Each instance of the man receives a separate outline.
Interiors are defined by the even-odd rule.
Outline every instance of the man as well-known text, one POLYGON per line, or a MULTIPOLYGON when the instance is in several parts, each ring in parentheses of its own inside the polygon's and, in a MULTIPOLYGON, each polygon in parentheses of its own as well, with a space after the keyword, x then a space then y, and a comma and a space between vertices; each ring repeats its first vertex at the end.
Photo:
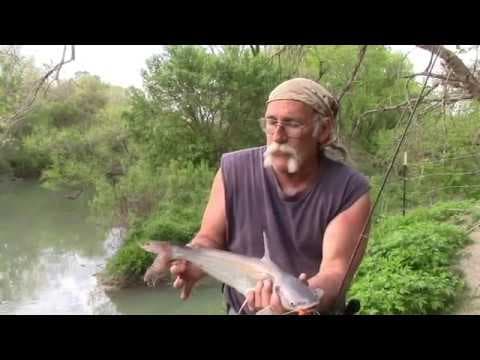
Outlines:
MULTIPOLYGON (((326 89, 312 80, 297 78, 282 83, 271 92, 262 125, 266 135, 266 146, 242 150, 222 155, 220 167, 213 182, 210 198, 206 208, 200 230, 189 246, 225 249, 237 253, 261 258, 264 253, 262 234, 264 230, 270 242, 268 246, 272 260, 281 268, 306 281, 311 288, 322 288, 324 292, 318 311, 323 314, 340 310, 334 306, 345 294, 337 294, 344 278, 349 279, 360 263, 366 244, 366 224, 371 205, 369 194, 369 185, 365 177, 345 164, 332 160, 328 154, 335 150, 343 150, 335 142, 335 120, 338 109, 337 101, 326 89), (358 241, 361 245, 348 275, 349 263, 358 241)), ((227 286, 225 290, 227 305, 230 314, 243 313, 250 314, 269 306, 276 315, 285 312, 270 280, 265 280, 249 293, 246 299, 235 290, 227 286)), ((186 299, 197 281, 205 274, 191 263, 177 261, 169 268, 176 277, 174 287, 182 289, 181 298, 186 299)))

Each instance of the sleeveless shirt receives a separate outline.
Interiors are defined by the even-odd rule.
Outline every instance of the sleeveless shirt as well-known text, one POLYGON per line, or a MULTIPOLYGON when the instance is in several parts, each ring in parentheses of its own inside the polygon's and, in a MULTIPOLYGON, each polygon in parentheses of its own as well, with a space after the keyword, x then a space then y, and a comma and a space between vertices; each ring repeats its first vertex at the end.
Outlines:
MULTIPOLYGON (((369 191, 369 184, 367 178, 359 172, 348 166, 323 156, 319 158, 321 171, 313 186, 302 193, 294 196, 287 196, 282 191, 272 168, 263 166, 263 156, 266 146, 241 150, 224 154, 221 159, 221 170, 224 182, 227 224, 226 249, 234 253, 261 258, 264 254, 263 230, 267 236, 271 260, 283 270, 297 277, 304 272, 308 278, 318 273, 322 257, 323 236, 330 221, 343 211, 347 209, 363 195, 369 191)), ((233 288, 225 285, 225 296, 228 305, 238 312, 245 298, 233 288)), ((245 306, 243 313, 249 313, 245 306)))

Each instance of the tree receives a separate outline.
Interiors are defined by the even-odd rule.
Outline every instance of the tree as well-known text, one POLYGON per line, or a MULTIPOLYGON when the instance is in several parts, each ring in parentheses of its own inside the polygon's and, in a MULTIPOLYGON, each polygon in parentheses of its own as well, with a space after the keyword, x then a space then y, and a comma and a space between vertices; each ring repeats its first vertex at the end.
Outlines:
POLYGON ((66 59, 67 47, 65 44, 61 60, 56 64, 48 69, 41 75, 37 69, 33 69, 32 63, 20 55, 19 48, 14 46, 0 49, 0 89, 4 94, 4 99, 0 101, 0 147, 11 137, 13 132, 23 125, 26 116, 31 110, 38 96, 42 90, 47 92, 53 81, 58 80, 62 67, 75 59, 75 49, 73 44, 70 49, 70 57, 66 59))
POLYGON ((478 45, 473 46, 471 49, 467 50, 463 49, 459 46, 457 46, 459 53, 464 53, 476 49, 477 53, 477 57, 471 66, 469 67, 461 60, 459 56, 452 51, 441 45, 417 45, 418 47, 423 49, 438 57, 442 60, 442 73, 438 74, 431 72, 427 73, 415 74, 415 76, 424 75, 441 80, 442 85, 446 87, 450 87, 454 89, 459 89, 462 96, 459 100, 473 99, 480 100, 480 82, 479 75, 480 73, 477 69, 478 63, 478 45))
POLYGON ((148 143, 154 153, 160 158, 162 154, 174 158, 178 157, 195 161, 206 158, 213 165, 224 151, 260 144, 263 138, 259 125, 258 119, 262 116, 268 92, 282 79, 281 73, 276 66, 272 66, 269 58, 260 52, 253 55, 249 49, 243 49, 237 46, 225 46, 217 53, 209 53, 206 48, 198 46, 172 46, 167 48, 165 54, 154 56, 147 62, 147 70, 143 73, 146 90, 146 95, 136 94, 132 113, 143 114, 148 118, 131 117, 130 125, 138 130, 137 135, 141 132, 144 140, 150 137, 148 143), (139 125, 139 121, 143 121, 145 126, 139 125))

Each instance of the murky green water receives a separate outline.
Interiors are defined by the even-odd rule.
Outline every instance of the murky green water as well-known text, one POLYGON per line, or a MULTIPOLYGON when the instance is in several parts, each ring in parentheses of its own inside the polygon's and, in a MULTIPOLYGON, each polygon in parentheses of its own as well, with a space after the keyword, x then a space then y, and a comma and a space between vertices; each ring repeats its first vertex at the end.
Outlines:
POLYGON ((177 290, 171 288, 155 289, 144 288, 124 290, 107 294, 98 286, 95 274, 104 267, 106 257, 112 253, 112 247, 118 239, 118 233, 94 224, 88 217, 88 199, 83 194, 76 200, 66 199, 63 192, 55 192, 44 189, 34 182, 0 178, 0 314, 223 314, 222 298, 219 284, 213 281, 207 281, 196 289, 190 300, 183 302, 179 300, 177 290))

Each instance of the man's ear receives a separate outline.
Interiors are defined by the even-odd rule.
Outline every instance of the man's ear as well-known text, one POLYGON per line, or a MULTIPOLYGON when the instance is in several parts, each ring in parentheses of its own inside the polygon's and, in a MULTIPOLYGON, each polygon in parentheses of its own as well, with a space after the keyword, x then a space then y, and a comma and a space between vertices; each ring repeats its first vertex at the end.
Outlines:
POLYGON ((321 145, 325 145, 329 143, 331 141, 332 137, 332 130, 333 123, 330 118, 327 117, 321 120, 324 120, 320 122, 319 128, 317 134, 317 139, 319 144, 321 145))

